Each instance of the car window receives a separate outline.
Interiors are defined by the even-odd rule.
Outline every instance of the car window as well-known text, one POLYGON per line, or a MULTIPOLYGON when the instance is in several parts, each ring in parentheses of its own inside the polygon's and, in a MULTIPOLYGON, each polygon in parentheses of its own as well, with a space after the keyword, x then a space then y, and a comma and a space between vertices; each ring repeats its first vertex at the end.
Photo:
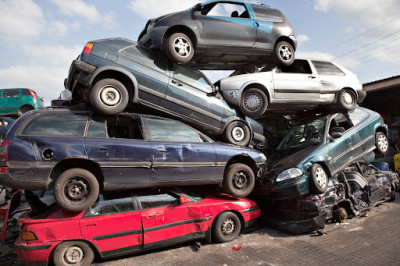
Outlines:
POLYGON ((136 139, 143 139, 143 137, 139 122, 139 121, 131 117, 121 116, 103 117, 105 116, 93 116, 90 121, 87 137, 102 138, 113 138, 136 139))
POLYGON ((316 70, 319 75, 345 75, 345 73, 332 63, 323 61, 312 61, 316 70))
POLYGON ((193 129, 181 123, 176 121, 163 119, 153 118, 146 118, 147 123, 149 127, 151 138, 154 141, 182 142, 204 142, 199 133, 193 129))
POLYGON ((83 137, 84 131, 88 118, 88 114, 76 113, 58 113, 56 114, 46 114, 37 116, 31 120, 23 130, 21 135, 37 135, 60 136, 70 136, 83 137))
POLYGON ((103 200, 101 195, 101 200, 94 205, 85 212, 84 217, 93 216, 109 215, 112 214, 127 212, 136 210, 133 203, 133 199, 132 197, 128 197, 110 200, 103 200))
POLYGON ((165 193, 160 194, 148 195, 137 196, 137 200, 138 200, 140 204, 142 209, 156 208, 158 207, 172 205, 178 205, 180 202, 179 198, 173 196, 166 193, 165 193))
POLYGON ((205 5, 202 9, 201 14, 202 12, 202 15, 212 16, 227 17, 249 18, 249 14, 247 10, 243 4, 237 3, 210 3, 212 4, 205 5))
POLYGON ((283 19, 281 13, 277 10, 272 9, 258 5, 255 5, 251 4, 255 17, 258 20, 266 21, 279 22, 283 22, 283 19))
POLYGON ((22 96, 31 96, 30 91, 29 93, 28 89, 22 89, 21 92, 22 96))
POLYGON ((361 169, 363 175, 374 175, 379 173, 379 170, 378 170, 374 167, 368 164, 360 162, 359 165, 361 169))
POLYGON ((120 55, 121 55, 129 59, 145 66, 153 69, 160 72, 165 73, 167 68, 167 63, 166 59, 162 56, 160 56, 150 50, 138 47, 139 46, 133 45, 135 46, 130 46, 120 51, 120 55))
POLYGON ((207 93, 211 93, 213 90, 212 86, 202 74, 201 72, 176 64, 174 64, 174 72, 173 74, 175 79, 179 80, 191 86, 202 90, 207 93))
POLYGON ((353 109, 355 110, 349 112, 349 116, 354 126, 358 125, 359 124, 366 119, 369 115, 368 113, 361 109, 357 108, 353 109))
POLYGON ((312 74, 312 71, 310 66, 307 60, 295 60, 293 64, 289 66, 278 68, 277 68, 276 72, 279 73, 287 73, 306 74, 312 74))
POLYGON ((342 133, 346 131, 352 127, 352 125, 351 123, 345 115, 341 113, 339 113, 332 118, 330 122, 329 131, 330 133, 335 131, 338 132, 342 133))
POLYGON ((2 97, 4 98, 11 97, 15 97, 20 96, 20 94, 19 89, 4 89, 3 92, 2 97))

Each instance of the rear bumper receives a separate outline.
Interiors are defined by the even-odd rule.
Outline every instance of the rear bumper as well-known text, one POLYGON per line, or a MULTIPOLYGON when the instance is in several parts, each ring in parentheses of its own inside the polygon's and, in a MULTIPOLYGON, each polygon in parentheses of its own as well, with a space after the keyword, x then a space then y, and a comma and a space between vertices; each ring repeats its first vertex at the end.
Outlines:
POLYGON ((65 88, 73 92, 75 87, 77 86, 77 83, 81 84, 85 86, 88 86, 90 82, 90 74, 95 71, 96 67, 85 62, 77 59, 72 61, 72 63, 70 67, 68 77, 65 82, 65 88))
POLYGON ((16 179, 11 176, 11 174, 2 172, 1 174, 0 172, 0 185, 2 185, 11 188, 17 189, 38 190, 45 190, 49 188, 49 180, 38 180, 40 181, 24 180, 16 179))
POLYGON ((43 242, 37 243, 29 243, 22 241, 18 238, 15 243, 15 247, 17 255, 22 262, 26 265, 48 265, 49 259, 50 259, 50 255, 52 251, 61 241, 44 243, 43 242))

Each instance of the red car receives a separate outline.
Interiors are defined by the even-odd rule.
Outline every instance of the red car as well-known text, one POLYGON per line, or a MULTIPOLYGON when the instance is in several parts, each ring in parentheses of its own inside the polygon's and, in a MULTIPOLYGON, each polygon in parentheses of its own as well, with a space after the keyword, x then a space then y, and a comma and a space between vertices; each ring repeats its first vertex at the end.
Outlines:
POLYGON ((15 243, 16 251, 19 258, 25 263, 43 264, 52 263, 56 265, 90 265, 95 256, 103 259, 176 244, 193 240, 205 239, 210 243, 212 238, 219 242, 226 242, 234 240, 240 233, 241 229, 256 221, 261 212, 256 203, 248 199, 235 198, 224 194, 203 196, 194 192, 173 190, 163 191, 158 191, 121 198, 104 200, 102 198, 91 208, 78 213, 73 213, 58 208, 56 204, 50 206, 45 210, 40 212, 28 211, 19 218, 20 234, 15 243))

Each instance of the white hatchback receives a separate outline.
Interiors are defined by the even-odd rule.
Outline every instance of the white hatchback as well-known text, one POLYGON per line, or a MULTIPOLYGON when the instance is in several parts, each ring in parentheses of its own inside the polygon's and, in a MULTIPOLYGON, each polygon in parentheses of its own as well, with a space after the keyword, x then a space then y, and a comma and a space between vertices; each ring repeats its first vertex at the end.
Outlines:
POLYGON ((280 112, 290 113, 302 110, 311 109, 321 105, 336 104, 341 110, 350 110, 354 109, 356 105, 364 100, 366 93, 362 89, 362 85, 355 74, 338 64, 327 61, 308 59, 296 59, 292 65, 287 67, 276 67, 271 70, 266 67, 260 69, 255 73, 236 75, 223 79, 219 81, 220 91, 227 102, 239 107, 242 113, 250 117, 259 117, 265 113, 267 109, 272 111, 277 110, 280 112))

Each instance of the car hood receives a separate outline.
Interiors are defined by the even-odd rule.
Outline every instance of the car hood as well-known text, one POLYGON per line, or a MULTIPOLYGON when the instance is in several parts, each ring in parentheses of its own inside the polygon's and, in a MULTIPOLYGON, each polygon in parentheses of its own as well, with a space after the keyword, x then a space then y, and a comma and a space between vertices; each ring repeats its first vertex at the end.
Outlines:
POLYGON ((308 155, 314 151, 315 149, 319 147, 319 145, 315 145, 313 146, 309 146, 306 148, 299 150, 293 149, 283 150, 281 151, 277 150, 275 154, 269 157, 271 161, 271 167, 270 171, 268 171, 270 176, 273 176, 282 172, 290 168, 296 167, 297 164, 308 155))

